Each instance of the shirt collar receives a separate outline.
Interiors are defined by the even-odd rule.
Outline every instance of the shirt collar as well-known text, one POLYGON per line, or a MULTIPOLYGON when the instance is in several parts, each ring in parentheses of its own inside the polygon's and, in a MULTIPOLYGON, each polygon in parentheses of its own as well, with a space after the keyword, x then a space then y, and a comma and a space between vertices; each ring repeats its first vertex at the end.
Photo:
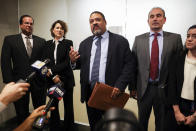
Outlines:
POLYGON ((21 33, 23 39, 24 38, 29 37, 29 39, 32 39, 32 35, 28 36, 23 33, 21 33))
MULTIPOLYGON (((108 38, 109 36, 109 32, 107 31, 105 31, 104 34, 101 35, 102 38, 108 38)), ((99 36, 94 36, 93 40, 97 39, 98 37, 99 36)))
MULTIPOLYGON (((150 31, 150 33, 149 37, 153 36, 155 33, 155 32, 150 31)), ((163 36, 163 31, 162 29, 159 33, 158 31, 159 35, 159 36, 163 36)))
MULTIPOLYGON (((62 37, 57 41, 63 41, 64 37, 62 37)), ((55 42, 55 39, 53 39, 53 42, 55 42)))

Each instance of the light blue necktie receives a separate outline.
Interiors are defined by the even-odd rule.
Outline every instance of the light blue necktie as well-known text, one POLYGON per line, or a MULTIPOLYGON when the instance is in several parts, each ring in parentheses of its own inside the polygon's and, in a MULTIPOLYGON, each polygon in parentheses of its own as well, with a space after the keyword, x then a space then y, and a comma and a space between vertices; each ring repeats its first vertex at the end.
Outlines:
POLYGON ((91 77, 91 88, 93 88, 95 84, 95 83, 99 81, 99 69, 100 65, 101 51, 101 41, 102 37, 100 36, 98 36, 98 39, 95 44, 97 47, 95 55, 93 64, 92 68, 91 77))

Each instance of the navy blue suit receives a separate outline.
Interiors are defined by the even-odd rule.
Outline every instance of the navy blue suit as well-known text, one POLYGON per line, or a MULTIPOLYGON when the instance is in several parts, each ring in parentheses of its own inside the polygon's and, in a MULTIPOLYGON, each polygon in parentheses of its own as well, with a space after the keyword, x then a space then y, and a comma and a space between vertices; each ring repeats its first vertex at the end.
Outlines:
MULTIPOLYGON (((105 84, 107 84, 111 86, 116 87, 120 89, 120 91, 124 91, 127 85, 134 76, 135 65, 134 60, 132 57, 131 49, 130 51, 128 40, 123 37, 119 35, 109 32, 109 40, 108 51, 106 67, 105 78, 105 84)), ((80 73, 81 93, 81 103, 85 102, 87 103, 90 96, 92 92, 92 90, 90 87, 89 77, 90 63, 91 50, 94 36, 90 36, 83 41, 81 43, 79 49, 80 58, 78 59, 76 64, 76 68, 80 69, 80 73)), ((87 104, 87 112, 91 129, 92 130, 93 130, 96 123, 101 119, 102 115, 104 112, 93 108, 89 108, 87 104)))

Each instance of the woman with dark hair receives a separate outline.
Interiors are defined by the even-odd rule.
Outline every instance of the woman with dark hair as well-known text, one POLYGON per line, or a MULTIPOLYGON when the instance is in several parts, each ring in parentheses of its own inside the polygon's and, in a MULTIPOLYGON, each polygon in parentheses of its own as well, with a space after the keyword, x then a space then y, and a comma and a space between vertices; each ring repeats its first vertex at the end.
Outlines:
POLYGON ((193 25, 188 29, 187 34, 186 42, 185 46, 186 46, 184 51, 179 55, 174 58, 171 62, 169 78, 169 90, 168 94, 169 98, 169 102, 173 105, 173 110, 176 121, 177 127, 176 131, 196 131, 196 25, 193 25))
MULTIPOLYGON (((71 40, 65 39, 65 35, 67 32, 67 27, 66 23, 60 20, 56 20, 52 25, 50 31, 51 31, 51 35, 54 39, 47 41, 46 47, 44 51, 44 59, 50 59, 50 63, 48 65, 49 70, 47 75, 58 76, 60 80, 60 81, 64 83, 63 87, 65 91, 65 93, 63 97, 64 107, 64 128, 63 130, 69 131, 73 131, 74 121, 73 100, 73 88, 75 85, 73 73, 72 69, 70 65, 70 60, 69 56, 70 46, 73 46, 73 42, 71 40)), ((60 126, 60 116, 58 106, 58 101, 55 101, 53 106, 55 107, 55 111, 51 111, 50 124, 50 129, 51 131, 56 130, 54 131, 62 130, 60 126)), ((52 79, 48 79, 48 87, 55 84, 52 79)))

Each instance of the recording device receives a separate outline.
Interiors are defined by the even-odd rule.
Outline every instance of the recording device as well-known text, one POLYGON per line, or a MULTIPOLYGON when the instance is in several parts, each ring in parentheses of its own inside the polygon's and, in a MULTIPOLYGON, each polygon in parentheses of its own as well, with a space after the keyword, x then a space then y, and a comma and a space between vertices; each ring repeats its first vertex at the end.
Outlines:
POLYGON ((96 124, 95 131, 140 131, 142 130, 141 127, 138 122, 136 117, 133 112, 123 109, 115 108, 111 108, 111 109, 107 111, 104 115, 103 119, 101 119, 97 125, 96 124))
POLYGON ((66 91, 62 88, 63 86, 63 82, 60 82, 56 84, 51 87, 48 92, 48 97, 49 95, 50 99, 45 108, 42 116, 39 117, 34 121, 33 126, 34 128, 43 129, 45 122, 45 121, 47 118, 47 114, 50 108, 55 100, 60 101, 62 99, 65 92, 66 91))
POLYGON ((50 59, 47 59, 43 61, 43 62, 39 60, 35 61, 31 66, 32 68, 42 76, 45 77, 48 71, 48 69, 46 65, 50 62, 50 59))

